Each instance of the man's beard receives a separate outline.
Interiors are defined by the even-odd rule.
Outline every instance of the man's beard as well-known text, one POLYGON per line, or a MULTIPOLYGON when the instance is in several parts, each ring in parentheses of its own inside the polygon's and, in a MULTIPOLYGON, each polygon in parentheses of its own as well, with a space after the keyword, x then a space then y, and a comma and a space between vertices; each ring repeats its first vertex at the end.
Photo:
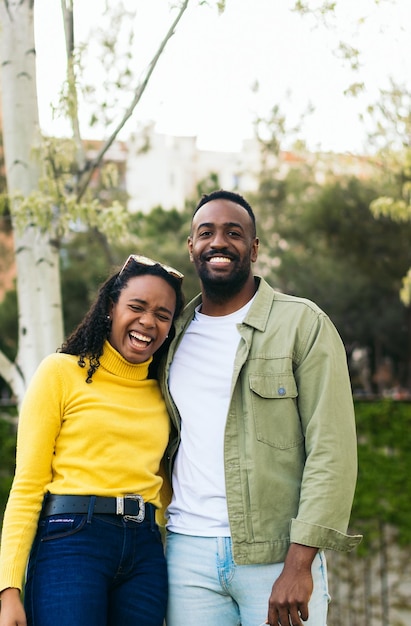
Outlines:
POLYGON ((250 266, 247 262, 242 264, 236 268, 235 272, 227 276, 210 275, 206 266, 200 262, 196 266, 198 275, 203 287, 204 292, 208 299, 218 304, 222 304, 238 294, 247 282, 250 274, 250 266))

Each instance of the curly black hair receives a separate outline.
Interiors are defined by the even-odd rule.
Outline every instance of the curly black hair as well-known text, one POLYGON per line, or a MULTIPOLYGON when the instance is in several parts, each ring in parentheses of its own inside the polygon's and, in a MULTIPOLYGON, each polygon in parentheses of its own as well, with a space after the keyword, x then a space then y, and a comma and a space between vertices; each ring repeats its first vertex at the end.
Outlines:
POLYGON ((161 347, 156 351, 149 369, 149 378, 155 378, 160 359, 167 349, 175 333, 174 328, 174 322, 181 312, 184 305, 184 298, 182 290, 182 281, 171 274, 160 264, 146 265, 131 261, 120 272, 116 272, 101 285, 96 299, 83 319, 77 327, 68 337, 58 351, 64 353, 79 356, 78 365, 82 368, 86 367, 86 357, 88 361, 88 366, 86 382, 91 384, 93 375, 99 367, 104 344, 109 336, 111 328, 111 322, 108 315, 111 304, 117 302, 121 292, 126 286, 131 277, 146 275, 160 276, 174 289, 176 296, 176 306, 173 318, 173 323, 168 337, 161 347))

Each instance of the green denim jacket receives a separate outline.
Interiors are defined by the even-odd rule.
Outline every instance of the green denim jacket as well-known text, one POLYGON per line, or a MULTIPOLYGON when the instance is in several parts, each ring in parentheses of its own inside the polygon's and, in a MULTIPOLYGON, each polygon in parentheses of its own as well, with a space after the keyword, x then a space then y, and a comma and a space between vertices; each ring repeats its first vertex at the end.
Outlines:
MULTIPOLYGON (((325 313, 310 301, 276 292, 264 280, 257 277, 259 287, 253 303, 243 323, 238 326, 241 337, 235 360, 230 402, 225 431, 225 476, 228 511, 235 563, 246 564, 283 562, 291 542, 326 549, 349 551, 361 541, 361 535, 348 536, 347 531, 357 477, 357 447, 354 410, 345 350, 337 330, 325 313)), ((193 317, 194 309, 202 300, 198 295, 186 308, 176 325, 176 334, 160 377, 163 392, 175 430, 168 450, 169 472, 179 443, 180 418, 170 395, 167 383, 170 364, 181 337, 193 317)))

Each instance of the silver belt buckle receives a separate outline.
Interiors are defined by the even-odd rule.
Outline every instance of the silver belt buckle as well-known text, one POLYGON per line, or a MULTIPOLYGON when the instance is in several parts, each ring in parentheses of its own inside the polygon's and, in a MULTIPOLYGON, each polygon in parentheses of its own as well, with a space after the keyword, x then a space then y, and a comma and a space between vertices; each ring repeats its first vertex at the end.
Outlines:
POLYGON ((123 497, 116 497, 116 514, 123 516, 125 520, 134 521, 140 523, 145 519, 145 504, 142 496, 137 494, 127 494, 123 497), (139 511, 136 516, 128 515, 124 515, 124 501, 127 499, 131 499, 137 501, 139 504, 139 511))

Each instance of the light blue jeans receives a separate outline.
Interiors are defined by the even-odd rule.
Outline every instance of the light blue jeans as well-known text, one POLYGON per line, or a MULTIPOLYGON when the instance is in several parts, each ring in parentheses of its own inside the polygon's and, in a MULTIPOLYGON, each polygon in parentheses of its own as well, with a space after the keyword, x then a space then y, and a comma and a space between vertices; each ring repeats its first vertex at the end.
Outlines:
MULTIPOLYGON (((266 621, 268 610, 268 602, 274 582, 282 571, 283 564, 255 565, 247 565, 237 566, 233 561, 231 539, 226 537, 196 537, 168 532, 166 546, 169 586, 169 599, 166 626, 259 626, 266 621)), ((328 601, 329 601, 325 555, 321 552, 315 557, 312 568, 314 589, 309 605, 309 620, 304 623, 308 626, 326 626, 328 601)))

